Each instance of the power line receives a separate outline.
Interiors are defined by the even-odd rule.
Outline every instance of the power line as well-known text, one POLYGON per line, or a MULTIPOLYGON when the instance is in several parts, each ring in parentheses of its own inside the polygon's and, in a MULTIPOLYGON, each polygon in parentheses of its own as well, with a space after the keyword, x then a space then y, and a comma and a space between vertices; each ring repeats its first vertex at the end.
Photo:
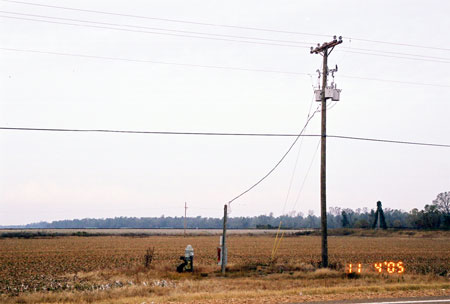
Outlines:
MULTIPOLYGON (((303 137, 300 141, 297 155, 294 166, 291 176, 288 189, 283 207, 282 212, 282 214, 284 214, 285 208, 289 198, 293 182, 295 176, 296 170, 300 156, 301 149, 303 142, 303 137)), ((312 107, 315 98, 314 93, 311 99, 310 105, 307 118, 311 115, 311 111, 312 107)))
MULTIPOLYGON (((342 49, 353 51, 364 51, 374 53, 372 52, 379 53, 387 54, 402 55, 414 57, 424 58, 435 59, 446 60, 450 60, 450 58, 445 57, 427 56, 423 55, 415 54, 400 52, 385 51, 381 50, 377 50, 362 48, 344 47, 339 48, 342 49)), ((369 53, 368 53, 366 54, 371 54, 369 53)))
POLYGON ((235 42, 253 44, 263 45, 280 46, 285 47, 308 48, 310 47, 297 45, 292 45, 277 43, 261 42, 221 38, 208 37, 189 35, 184 34, 168 33, 157 32, 140 30, 136 30, 121 28, 117 28, 105 26, 82 24, 71 23, 54 21, 46 20, 42 20, 29 18, 15 17, 10 16, 0 15, 0 18, 5 18, 21 20, 47 23, 73 26, 93 28, 102 29, 108 29, 112 30, 129 32, 140 33, 145 33, 150 34, 172 36, 179 37, 192 38, 214 40, 220 41, 235 42))
MULTIPOLYGON (((310 36, 317 37, 329 37, 333 35, 323 34, 293 31, 265 28, 232 25, 211 23, 194 21, 183 20, 167 18, 162 18, 138 15, 119 13, 97 10, 83 9, 71 7, 59 6, 35 3, 23 1, 7 0, 0 0, 0 1, 12 3, 57 9, 75 11, 108 15, 126 17, 142 19, 163 21, 168 22, 197 25, 236 29, 242 29, 247 30, 267 32, 289 34, 310 36)), ((397 42, 393 42, 378 40, 365 39, 347 36, 344 36, 344 38, 352 40, 366 42, 409 47, 446 51, 450 51, 450 48, 445 48, 412 44, 397 42)))
MULTIPOLYGON (((137 26, 98 22, 76 19, 63 18, 38 15, 24 14, 12 12, 0 11, 1 12, 5 13, 29 16, 35 16, 43 18, 48 18, 78 22, 92 23, 101 25, 95 25, 72 23, 26 18, 0 15, 0 18, 5 18, 29 21, 64 25, 102 29, 139 33, 158 35, 174 36, 177 37, 203 39, 252 44, 263 45, 287 47, 304 48, 310 48, 307 46, 302 46, 297 44, 313 44, 308 42, 284 40, 280 40, 243 36, 227 35, 207 33, 202 32, 184 31, 137 26), (174 33, 168 33, 143 30, 136 30, 121 28, 106 26, 105 25, 132 27, 166 31, 170 31, 174 33), (261 42, 245 40, 235 40, 238 39, 245 39, 266 41, 268 42, 261 42), (198 35, 217 36, 215 37, 194 36, 198 35), (190 33, 194 35, 181 34, 183 33, 190 33), (229 37, 227 38, 216 38, 218 37, 229 37), (235 39, 228 39, 230 38, 237 38, 235 39)), ((344 51, 343 52, 373 56, 386 57, 410 60, 423 61, 442 63, 450 63, 450 61, 442 61, 445 60, 450 60, 450 58, 441 58, 444 60, 436 60, 431 57, 413 54, 393 52, 375 51, 376 52, 397 54, 401 55, 402 54, 413 57, 397 56, 372 53, 353 51, 344 51)))
POLYGON ((257 186, 276 170, 276 169, 282 162, 286 157, 295 145, 298 140, 301 136, 311 120, 318 111, 319 107, 313 113, 307 120, 303 128, 299 134, 297 135, 295 139, 291 145, 281 158, 275 165, 275 166, 270 170, 261 178, 254 184, 238 195, 233 198, 229 201, 228 200, 228 205, 231 205, 231 203, 238 199, 253 189, 257 186))
MULTIPOLYGON (((261 38, 259 37, 241 36, 221 34, 194 31, 178 30, 164 28, 154 27, 141 26, 126 24, 111 23, 94 21, 77 19, 57 17, 43 15, 29 14, 20 13, 0 10, 0 13, 4 13, 18 15, 22 16, 35 17, 68 21, 90 23, 110 26, 125 27, 130 27, 134 28, 152 30, 167 31, 171 32, 193 34, 198 35, 202 35, 222 37, 243 39, 258 40, 274 42, 280 43, 284 43, 303 44, 309 46, 314 43, 310 42, 299 41, 287 40, 281 40, 261 38)), ((114 29, 109 27, 108 27, 108 29, 114 29)), ((147 32, 150 33, 155 33, 153 32, 147 32)))
MULTIPOLYGON (((289 71, 276 70, 260 69, 237 67, 218 66, 210 65, 204 65, 184 63, 168 62, 149 60, 126 58, 91 55, 46 51, 0 47, 0 50, 6 51, 31 53, 62 56, 92 59, 120 61, 156 64, 201 68, 216 69, 231 70, 253 72, 274 73, 279 74, 296 75, 311 76, 310 73, 295 72, 289 71)), ((340 77, 354 79, 375 81, 391 83, 437 87, 450 88, 450 85, 426 83, 420 82, 413 82, 385 79, 346 75, 340 75, 340 77)))
POLYGON ((391 58, 395 58, 412 60, 421 61, 433 62, 444 63, 449 63, 450 65, 450 61, 446 61, 440 60, 430 59, 416 58, 412 57, 398 56, 383 54, 370 53, 366 52, 352 51, 340 51, 343 52, 355 54, 360 54, 374 56, 391 58))
POLYGON ((129 14, 118 13, 95 10, 84 9, 69 7, 57 6, 26 2, 22 1, 6 0, 0 0, 1 1, 21 4, 51 8, 59 9, 92 13, 125 17, 137 18, 141 19, 154 20, 195 25, 209 26, 227 28, 241 29, 250 30, 279 33, 292 34, 311 36, 315 36, 330 37, 330 35, 291 31, 268 29, 253 27, 238 26, 234 25, 218 24, 211 23, 182 20, 166 18, 162 18, 145 16, 129 14))
MULTIPOLYGON (((0 11, 0 13, 11 14, 23 16, 43 18, 86 23, 99 24, 105 26, 128 27, 140 29, 163 31, 178 33, 210 36, 230 38, 245 39, 265 41, 278 43, 301 44, 310 46, 315 43, 310 42, 290 40, 283 40, 246 36, 229 35, 194 31, 178 30, 156 27, 139 26, 135 25, 102 22, 69 18, 56 17, 43 15, 29 14, 7 11, 0 11)), ((397 55, 405 55, 403 56, 397 56, 393 58, 396 58, 419 60, 426 60, 436 62, 443 62, 438 60, 450 60, 450 58, 429 56, 399 52, 386 51, 360 48, 344 48, 341 49, 351 50, 343 52, 380 56, 382 55, 373 53, 379 53, 397 55), (359 52, 354 52, 357 51, 367 51, 371 53, 359 52), (404 57, 404 56, 417 57, 415 58, 404 57)), ((164 35, 166 33, 144 32, 145 33, 164 35)), ((107 29, 116 29, 118 28, 113 28, 107 27, 107 29)), ((28 19, 34 21, 38 21, 40 20, 28 19)), ((388 58, 392 56, 384 56, 388 58)))
POLYGON ((444 144, 428 143, 420 142, 404 141, 396 140, 378 139, 374 138, 356 137, 351 136, 331 135, 327 135, 327 137, 332 138, 344 139, 353 140, 358 140, 367 141, 378 142, 393 143, 400 144, 415 145, 426 146, 443 147, 450 148, 450 144, 444 144))
MULTIPOLYGON (((254 137, 319 137, 322 135, 316 134, 309 134, 277 133, 253 133, 223 132, 192 132, 170 131, 150 131, 128 130, 98 129, 79 129, 57 128, 42 128, 20 127, 0 127, 0 130, 9 131, 31 131, 54 132, 71 132, 94 133, 112 133, 135 134, 171 135, 204 136, 231 136, 254 137)), ((338 135, 326 135, 326 137, 330 138, 354 140, 402 144, 439 147, 450 148, 450 144, 443 144, 419 142, 396 140, 383 139, 363 137, 359 137, 338 135)), ((309 120, 313 117, 311 116, 309 120)))
MULTIPOLYGON (((142 134, 165 135, 187 135, 210 136, 240 136, 263 137, 291 137, 298 136, 298 134, 269 133, 237 133, 215 132, 190 132, 168 131, 150 131, 128 130, 97 129, 77 129, 55 128, 39 128, 17 127, 0 127, 0 130, 23 131, 33 131, 56 132, 72 132, 95 133, 113 133, 136 134, 142 134)), ((321 135, 301 135, 303 136, 312 137, 317 137, 321 135)))
MULTIPOLYGON (((415 44, 410 44, 398 42, 392 42, 377 40, 366 39, 349 37, 344 37, 344 38, 352 40, 366 42, 383 44, 400 46, 404 46, 417 48, 428 49, 438 50, 445 51, 450 51, 450 49, 448 48, 435 47, 431 46, 427 46, 415 44)), ((3 1, 5 0, 1 0, 3 1)))
POLYGON ((184 63, 169 62, 137 59, 103 56, 89 55, 70 53, 55 52, 35 50, 31 50, 11 48, 6 48, 0 47, 0 50, 8 51, 33 53, 63 56, 76 57, 92 59, 112 60, 117 61, 122 61, 142 63, 169 65, 189 67, 193 67, 215 69, 235 70, 240 71, 260 72, 269 73, 289 74, 296 75, 311 75, 308 73, 294 72, 273 70, 261 69, 246 68, 238 67, 216 66, 212 65, 204 65, 184 63))
POLYGON ((320 144, 320 140, 319 140, 316 147, 315 151, 308 167, 306 174, 303 179, 302 183, 298 192, 292 208, 292 211, 294 211, 296 207, 299 200, 300 196, 302 192, 306 181, 308 177, 312 166, 315 160, 320 144))

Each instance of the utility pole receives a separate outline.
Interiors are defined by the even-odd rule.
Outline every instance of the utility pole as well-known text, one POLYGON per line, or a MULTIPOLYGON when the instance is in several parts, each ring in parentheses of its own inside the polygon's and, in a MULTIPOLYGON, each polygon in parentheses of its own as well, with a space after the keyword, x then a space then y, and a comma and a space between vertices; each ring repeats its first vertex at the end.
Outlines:
POLYGON ((222 257, 221 270, 222 274, 225 274, 226 268, 227 259, 226 240, 227 220, 227 204, 225 204, 224 207, 223 229, 222 240, 222 246, 221 251, 222 257))
POLYGON ((187 210, 188 206, 187 208, 187 204, 185 201, 185 208, 184 206, 185 211, 184 220, 184 237, 186 237, 186 220, 187 210))
POLYGON ((327 236, 326 191, 326 101, 327 97, 326 95, 328 68, 328 57, 333 50, 335 46, 342 43, 342 37, 339 37, 338 41, 334 35, 334 39, 330 42, 326 42, 321 45, 319 43, 316 48, 311 47, 310 54, 319 54, 323 56, 323 69, 322 73, 323 77, 321 96, 321 110, 322 114, 321 127, 321 159, 320 182, 321 215, 322 249, 322 267, 328 267, 328 255, 327 236))

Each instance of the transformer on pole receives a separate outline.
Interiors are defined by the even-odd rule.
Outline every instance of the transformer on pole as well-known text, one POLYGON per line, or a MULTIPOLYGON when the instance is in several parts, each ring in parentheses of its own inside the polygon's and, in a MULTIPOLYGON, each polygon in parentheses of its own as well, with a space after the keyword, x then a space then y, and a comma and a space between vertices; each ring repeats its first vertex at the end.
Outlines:
MULTIPOLYGON (((340 93, 342 90, 337 88, 337 84, 334 81, 334 73, 338 71, 338 67, 336 64, 335 69, 331 69, 328 71, 332 73, 333 80, 329 86, 328 84, 325 88, 325 99, 330 99, 333 101, 339 101, 340 99, 340 93)), ((320 102, 322 102, 323 96, 322 98, 323 92, 322 88, 321 90, 320 82, 318 86, 314 91, 315 97, 315 101, 320 102)), ((319 74, 319 80, 320 78, 320 70, 316 70, 319 74)))

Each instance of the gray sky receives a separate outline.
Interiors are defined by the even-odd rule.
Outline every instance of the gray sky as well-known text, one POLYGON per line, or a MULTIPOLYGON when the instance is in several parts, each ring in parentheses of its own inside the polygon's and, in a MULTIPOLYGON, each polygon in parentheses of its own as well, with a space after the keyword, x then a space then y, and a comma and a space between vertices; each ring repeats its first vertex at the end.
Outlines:
MULTIPOLYGON (((446 1, 233 1, 105 1, 41 0, 34 3, 168 19, 325 35, 317 36, 204 25, 67 10, 0 1, 0 123, 2 127, 113 129, 161 131, 298 133, 305 123, 322 57, 309 54, 309 46, 331 40, 333 34, 345 36, 344 41, 330 56, 329 66, 339 65, 336 83, 342 89, 341 100, 328 111, 328 134, 443 143, 450 144, 450 38, 448 34, 450 3, 446 1), (175 63, 295 72, 300 74, 255 72, 88 58, 17 51, 28 50, 175 63), (145 31, 183 35, 195 35, 166 30, 202 32, 212 34, 259 38, 258 44, 149 33, 145 31), (13 18, 24 18, 87 25, 78 21, 43 18, 36 15, 123 25, 117 26, 90 23, 91 27, 39 22, 13 18), (430 86, 356 79, 347 76, 434 84, 430 86), (368 42, 361 39, 443 48, 447 50, 368 42), (303 44, 269 41, 260 39, 307 42, 303 44), (359 49, 374 50, 379 56, 369 55, 359 49), (129 31, 106 29, 101 26, 133 30, 129 31)), ((184 201, 188 202, 188 216, 222 216, 222 205, 255 182, 272 168, 292 143, 293 138, 268 138, 26 132, 0 130, 0 225, 90 217, 184 215, 184 201)), ((450 190, 450 149, 328 139, 328 206, 373 208, 379 199, 387 207, 408 210, 431 203, 438 193, 450 190)), ((232 204, 231 216, 250 216, 270 213, 319 211, 319 152, 312 162, 319 138, 303 138, 300 151, 298 143, 278 169, 258 187, 232 204), (298 154, 298 161, 290 193, 289 186, 298 154), (299 192, 311 162, 312 166, 299 196, 299 192)), ((306 134, 320 134, 320 117, 319 113, 309 124, 306 134)), ((206 36, 231 40, 244 39, 219 36, 206 36)))

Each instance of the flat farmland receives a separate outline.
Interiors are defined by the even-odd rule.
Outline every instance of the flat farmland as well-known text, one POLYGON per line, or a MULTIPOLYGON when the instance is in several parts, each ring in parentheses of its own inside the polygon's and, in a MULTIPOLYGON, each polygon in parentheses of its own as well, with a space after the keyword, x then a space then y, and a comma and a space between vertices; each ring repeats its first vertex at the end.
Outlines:
POLYGON ((87 302, 147 303, 182 302, 224 303, 231 301, 250 303, 261 303, 263 297, 267 303, 289 301, 302 301, 310 299, 335 298, 350 294, 360 297, 368 294, 389 296, 392 292, 405 294, 436 295, 449 294, 450 237, 448 233, 435 234, 431 232, 417 235, 400 235, 376 237, 344 236, 329 236, 329 253, 332 270, 318 269, 321 250, 319 236, 289 236, 283 238, 274 262, 269 263, 274 241, 274 235, 254 235, 234 234, 228 238, 229 270, 225 278, 220 274, 217 259, 218 236, 213 235, 181 236, 177 235, 131 236, 68 236, 24 239, 18 238, 0 238, 0 293, 2 302, 21 302, 25 303, 54 302, 80 303, 87 302), (195 270, 194 274, 178 274, 175 270, 187 244, 192 244, 195 253, 194 262, 195 270), (403 262, 405 274, 389 274, 384 268, 380 274, 375 271, 372 264, 386 261, 403 262), (361 264, 362 275, 350 276, 345 274, 348 263, 361 264), (148 248, 155 248, 149 268, 144 267, 144 257, 148 248), (328 292, 319 293, 316 288, 325 288, 328 292))
MULTIPOLYGON (((171 235, 179 236, 184 234, 184 229, 171 229, 167 228, 155 229, 98 229, 92 228, 94 229, 1 229, 0 233, 29 233, 60 234, 65 235, 76 234, 105 235, 129 235, 140 236, 171 235)), ((270 229, 228 229, 228 234, 231 235, 275 235, 278 230, 270 229)), ((194 236, 209 235, 221 235, 223 230, 221 229, 186 229, 186 234, 194 236)), ((292 229, 286 230, 281 229, 280 232, 284 232, 288 234, 293 234, 308 231, 313 231, 313 229, 300 229, 296 230, 292 229)))

